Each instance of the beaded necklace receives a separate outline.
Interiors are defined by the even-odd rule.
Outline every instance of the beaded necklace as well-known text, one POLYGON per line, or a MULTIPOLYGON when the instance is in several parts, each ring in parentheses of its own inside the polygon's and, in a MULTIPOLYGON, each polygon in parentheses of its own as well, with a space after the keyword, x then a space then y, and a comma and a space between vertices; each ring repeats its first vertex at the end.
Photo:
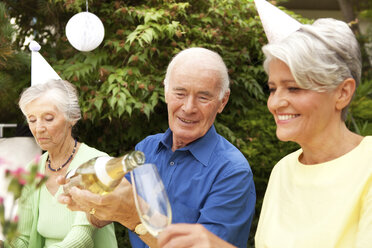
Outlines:
POLYGON ((76 138, 75 141, 74 147, 72 153, 66 162, 59 167, 60 168, 54 169, 51 167, 51 162, 49 156, 48 157, 48 161, 47 159, 48 165, 48 167, 51 171, 56 172, 57 172, 66 166, 72 158, 76 150, 77 142, 76 138))

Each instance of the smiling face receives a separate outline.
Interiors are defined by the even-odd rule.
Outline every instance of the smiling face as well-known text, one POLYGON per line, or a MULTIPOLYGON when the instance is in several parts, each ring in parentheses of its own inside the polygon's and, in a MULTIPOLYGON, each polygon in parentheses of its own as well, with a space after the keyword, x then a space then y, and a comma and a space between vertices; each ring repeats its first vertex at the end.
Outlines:
POLYGON ((29 103, 25 108, 25 112, 28 124, 31 131, 37 142, 42 150, 52 151, 51 150, 61 147, 65 140, 69 137, 71 137, 71 123, 67 122, 63 113, 57 109, 57 108, 52 102, 50 98, 46 96, 41 97, 36 99, 29 103))
POLYGON ((274 59, 269 63, 269 77, 268 84, 270 91, 270 95, 267 104, 269 110, 273 115, 276 121, 277 129, 276 133, 278 138, 283 141, 293 141, 301 145, 319 137, 326 137, 330 132, 341 120, 340 115, 340 111, 336 111, 335 102, 335 95, 334 91, 326 92, 318 92, 299 88, 292 75, 287 65, 280 60, 274 59))
POLYGON ((182 62, 181 66, 175 66, 171 75, 168 89, 165 93, 165 97, 168 108, 168 116, 169 126, 173 133, 173 150, 183 147, 201 137, 205 135, 213 123, 217 114, 222 112, 229 98, 229 91, 220 101, 219 96, 221 88, 219 80, 216 71, 204 69, 203 65, 199 65, 192 63, 182 62))

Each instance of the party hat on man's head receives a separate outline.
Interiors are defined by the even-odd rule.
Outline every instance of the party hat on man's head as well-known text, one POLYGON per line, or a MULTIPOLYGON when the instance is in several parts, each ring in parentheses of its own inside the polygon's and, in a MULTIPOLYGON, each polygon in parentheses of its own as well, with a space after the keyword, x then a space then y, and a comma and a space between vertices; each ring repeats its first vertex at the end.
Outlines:
POLYGON ((39 44, 35 41, 31 41, 29 48, 31 51, 31 85, 42 84, 47 82, 48 80, 53 79, 61 79, 59 76, 39 52, 40 48, 41 48, 39 44))
POLYGON ((283 39, 292 33, 296 31, 301 27, 301 23, 294 19, 284 12, 275 6, 269 3, 265 0, 254 0, 255 2, 256 8, 258 12, 265 32, 269 43, 273 43, 283 39))

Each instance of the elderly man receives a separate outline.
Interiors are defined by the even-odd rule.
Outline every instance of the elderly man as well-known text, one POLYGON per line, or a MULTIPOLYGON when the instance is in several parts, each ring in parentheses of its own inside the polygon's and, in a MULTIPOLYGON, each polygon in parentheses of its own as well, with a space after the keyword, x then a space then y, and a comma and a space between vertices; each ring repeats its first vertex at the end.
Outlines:
MULTIPOLYGON (((145 152, 147 162, 156 164, 168 194, 172 209, 172 223, 197 223, 221 238, 238 247, 246 247, 256 199, 252 173, 247 161, 239 150, 217 133, 213 124, 217 114, 222 112, 228 101, 230 93, 227 69, 221 57, 215 52, 202 48, 192 48, 182 51, 174 57, 168 67, 165 80, 165 98, 168 108, 169 129, 164 133, 149 136, 136 145, 136 149, 145 152)), ((91 222, 99 227, 106 223, 102 220, 117 221, 133 232, 129 233, 132 247, 157 247, 156 239, 148 233, 135 233, 135 228, 140 222, 134 204, 130 184, 125 178, 120 185, 113 193, 103 196, 95 195, 87 191, 75 188, 71 189, 71 197, 64 195, 60 196, 59 201, 68 204, 70 209, 88 211, 95 208, 94 216, 90 216, 91 222)))

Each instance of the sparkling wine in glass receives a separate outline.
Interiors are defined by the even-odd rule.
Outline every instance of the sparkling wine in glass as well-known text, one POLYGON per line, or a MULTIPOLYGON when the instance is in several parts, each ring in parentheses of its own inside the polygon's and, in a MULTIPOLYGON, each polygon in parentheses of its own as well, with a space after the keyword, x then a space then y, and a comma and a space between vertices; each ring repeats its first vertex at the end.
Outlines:
POLYGON ((162 181, 158 173, 156 165, 148 163, 140 166, 131 171, 131 178, 135 204, 138 214, 143 225, 148 231, 152 235, 155 237, 171 223, 172 215, 170 203, 162 181))

